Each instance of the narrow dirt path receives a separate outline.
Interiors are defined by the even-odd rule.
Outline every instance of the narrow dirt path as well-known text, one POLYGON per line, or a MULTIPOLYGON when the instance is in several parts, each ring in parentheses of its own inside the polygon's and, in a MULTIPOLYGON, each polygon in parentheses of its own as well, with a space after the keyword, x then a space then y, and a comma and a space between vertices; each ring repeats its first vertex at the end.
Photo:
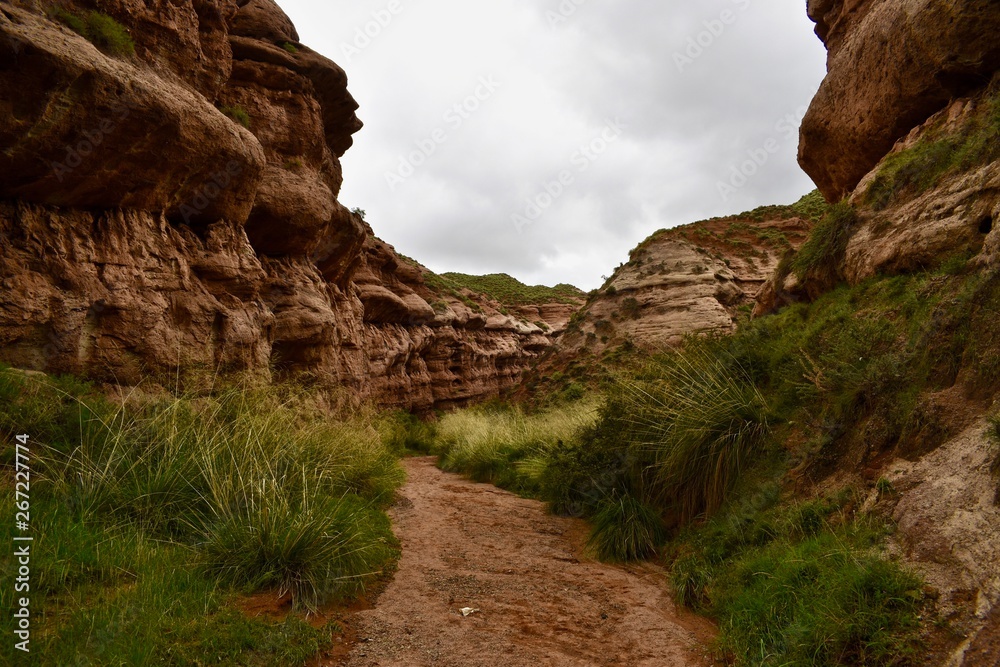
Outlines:
POLYGON ((710 665, 702 646, 713 634, 707 621, 677 611, 668 592, 663 571, 651 565, 620 567, 598 563, 582 555, 587 530, 582 521, 550 516, 542 503, 524 499, 486 484, 479 484, 436 470, 433 457, 405 460, 409 478, 391 515, 403 550, 398 572, 371 610, 359 611, 351 621, 359 640, 344 664, 351 667, 447 665, 451 667, 562 667, 566 666, 677 667, 710 665), (479 610, 464 618, 461 608, 479 610))

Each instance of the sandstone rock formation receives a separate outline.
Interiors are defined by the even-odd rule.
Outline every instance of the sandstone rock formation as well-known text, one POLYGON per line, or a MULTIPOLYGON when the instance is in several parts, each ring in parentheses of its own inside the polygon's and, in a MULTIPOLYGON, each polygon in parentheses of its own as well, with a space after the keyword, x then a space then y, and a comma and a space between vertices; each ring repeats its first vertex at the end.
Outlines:
POLYGON ((458 289, 442 289, 426 269, 401 258, 337 200, 343 177, 339 160, 361 126, 343 69, 301 44, 290 20, 272 0, 180 0, 167 4, 116 0, 70 3, 44 8, 33 0, 16 0, 0 10, 0 361, 30 369, 84 374, 97 379, 128 384, 181 367, 303 374, 345 387, 355 396, 422 411, 493 395, 518 381, 521 371, 558 335, 569 316, 564 304, 520 315, 485 297, 458 289), (67 26, 66 15, 82 17, 94 9, 112 16, 134 40, 134 54, 107 54, 67 26))
POLYGON ((817 24, 816 32, 828 47, 828 72, 802 124, 798 162, 831 202, 846 196, 900 138, 955 99, 971 95, 984 88, 1000 65, 1000 4, 992 0, 808 0, 808 14, 817 24))
POLYGON ((801 246, 812 228, 813 219, 791 207, 769 207, 748 214, 699 222, 655 233, 630 253, 629 261, 622 265, 573 320, 560 345, 566 351, 588 350, 597 353, 609 347, 627 342, 644 349, 656 349, 678 344, 687 334, 731 332, 740 309, 749 309, 762 285, 772 275, 785 254, 801 246))
POLYGON ((964 639, 946 664, 971 666, 995 664, 999 655, 996 640, 1000 626, 1000 575, 996 568, 1000 560, 1000 507, 997 502, 997 481, 991 469, 995 456, 995 446, 986 435, 987 425, 983 419, 937 449, 916 461, 896 460, 888 467, 887 475, 899 495, 892 515, 901 530, 894 538, 903 554, 935 593, 938 613, 952 624, 952 631, 964 639))

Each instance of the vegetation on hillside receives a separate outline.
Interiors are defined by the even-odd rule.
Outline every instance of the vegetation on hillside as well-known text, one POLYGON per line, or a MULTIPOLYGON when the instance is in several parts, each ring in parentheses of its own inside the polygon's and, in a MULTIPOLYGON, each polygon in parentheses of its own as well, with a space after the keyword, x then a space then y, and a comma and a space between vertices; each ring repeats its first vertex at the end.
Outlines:
POLYGON ((865 201, 875 210, 884 209, 901 197, 917 195, 936 185, 948 174, 967 172, 975 167, 1000 158, 1000 142, 996 141, 1000 133, 1000 92, 995 91, 981 101, 973 117, 957 131, 950 132, 943 121, 920 138, 913 146, 887 156, 882 162, 878 172, 865 193, 865 201))
POLYGON ((82 15, 74 13, 64 9, 54 9, 52 15, 57 20, 65 25, 91 42, 102 51, 112 56, 132 56, 135 51, 135 45, 126 28, 112 17, 97 11, 90 11, 82 15))
MULTIPOLYGON (((72 378, 49 379, 0 368, 0 427, 3 465, 13 470, 15 435, 29 434, 32 562, 33 653, 46 656, 47 664, 221 664, 244 665, 302 664, 330 642, 334 627, 313 628, 295 613, 279 624, 250 618, 237 609, 242 595, 259 592, 288 599, 301 610, 350 598, 393 567, 397 551, 384 509, 403 477, 396 453, 387 446, 393 426, 371 417, 331 421, 308 394, 296 388, 235 387, 188 398, 133 396, 123 402, 113 402, 72 378)), ((12 586, 0 592, 4 609, 13 609, 12 586)), ((0 651, 13 665, 12 642, 6 642, 0 651)), ((4 571, 12 571, 10 550, 0 558, 4 571)), ((17 532, 10 521, 4 531, 8 543, 17 532)))
MULTIPOLYGON (((591 547, 599 557, 626 561, 659 553, 667 563, 680 600, 720 621, 720 649, 747 665, 900 665, 916 655, 924 603, 920 580, 883 554, 881 546, 893 527, 887 516, 859 511, 860 499, 879 485, 860 472, 891 455, 917 456, 957 434, 956 423, 926 398, 961 381, 969 400, 991 396, 1000 382, 1000 275, 949 265, 938 270, 839 286, 812 303, 798 303, 773 316, 747 321, 731 336, 691 338, 682 349, 645 360, 626 355, 617 375, 604 385, 598 418, 579 423, 558 421, 569 410, 592 409, 592 396, 578 405, 556 402, 517 419, 556 425, 540 445, 515 447, 468 438, 455 456, 455 444, 439 436, 436 446, 447 469, 461 470, 549 501, 552 511, 589 518, 592 528, 591 547), (848 460, 858 472, 857 484, 818 498, 794 494, 788 479, 821 479, 848 460)), ((836 230, 852 218, 842 207, 833 207, 810 246, 803 266, 829 259, 839 245, 836 230)), ((491 433, 511 418, 509 411, 494 409, 451 414, 444 423, 460 424, 459 433, 491 433)))
POLYGON ((491 274, 478 276, 449 272, 440 275, 444 278, 460 288, 465 288, 485 295, 506 306, 537 305, 549 303, 561 303, 576 304, 584 297, 584 293, 572 285, 560 284, 553 287, 539 286, 529 286, 506 274, 491 274))

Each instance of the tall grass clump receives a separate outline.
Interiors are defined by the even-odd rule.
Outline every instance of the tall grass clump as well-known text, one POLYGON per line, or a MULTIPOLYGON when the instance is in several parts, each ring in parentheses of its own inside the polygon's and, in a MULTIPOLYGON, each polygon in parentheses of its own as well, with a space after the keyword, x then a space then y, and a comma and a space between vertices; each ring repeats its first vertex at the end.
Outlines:
POLYGON ((192 548, 198 566, 215 578, 249 591, 273 588, 291 595, 296 604, 312 608, 322 601, 353 593, 371 573, 376 573, 392 559, 391 534, 382 509, 404 477, 395 457, 383 444, 373 424, 333 422, 311 407, 303 393, 244 387, 194 399, 135 400, 117 405, 98 400, 95 407, 79 400, 79 429, 75 442, 53 443, 39 452, 51 492, 83 525, 102 525, 116 531, 123 525, 144 535, 192 548))
POLYGON ((644 485, 651 498, 684 524, 703 514, 710 514, 720 507, 742 472, 747 469, 763 446, 770 432, 769 414, 764 398, 739 364, 731 357, 714 355, 710 347, 693 342, 684 351, 671 354, 647 366, 638 376, 621 381, 620 402, 630 445, 644 465, 644 485))
POLYGON ((653 555, 656 548, 663 544, 666 538, 666 532, 659 512, 630 493, 612 494, 602 501, 598 510, 592 518, 592 529, 588 544, 602 561, 625 562, 644 559, 653 555))
POLYGON ((467 474, 477 481, 490 482, 521 493, 537 494, 549 454, 563 443, 570 441, 583 428, 593 423, 597 417, 598 404, 592 401, 584 400, 530 415, 517 406, 490 405, 445 415, 437 425, 437 437, 434 452, 441 455, 440 466, 445 470, 467 474))
MULTIPOLYGON (((397 551, 384 508, 403 477, 395 456, 383 442, 372 414, 332 420, 319 396, 294 387, 256 387, 248 385, 185 398, 135 391, 124 399, 108 399, 91 386, 73 378, 27 373, 0 366, 0 465, 13 468, 15 435, 30 434, 32 563, 32 652, 46 657, 46 664, 304 664, 327 646, 336 627, 314 628, 293 613, 281 624, 250 617, 240 611, 241 597, 246 593, 286 594, 299 609, 352 594, 392 567, 397 551)), ((12 642, 0 646, 0 664, 18 661, 12 642)), ((13 587, 0 590, 0 608, 14 608, 13 587)), ((11 552, 0 553, 0 570, 17 569, 11 552)), ((10 521, 0 531, 7 542, 20 533, 10 521)), ((0 621, 0 629, 10 635, 10 618, 0 621)), ((13 493, 3 505, 13 517, 13 493)))

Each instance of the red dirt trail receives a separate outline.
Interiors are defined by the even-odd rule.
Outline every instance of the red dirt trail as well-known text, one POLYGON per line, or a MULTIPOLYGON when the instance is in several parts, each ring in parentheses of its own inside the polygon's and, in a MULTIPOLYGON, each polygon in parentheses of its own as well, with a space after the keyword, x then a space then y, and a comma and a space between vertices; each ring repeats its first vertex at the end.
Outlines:
POLYGON ((706 666, 712 664, 704 645, 714 635, 710 623, 675 609, 663 571, 652 564, 617 566, 599 563, 583 555, 587 529, 582 521, 548 515, 542 503, 524 499, 486 484, 478 484, 435 469, 433 457, 404 460, 409 479, 391 513, 395 530, 403 546, 398 571, 372 609, 356 612, 350 623, 359 640, 342 664, 351 667, 421 667, 431 665, 455 667, 582 667, 586 666, 663 667, 706 666), (478 610, 463 618, 462 607, 478 610))

